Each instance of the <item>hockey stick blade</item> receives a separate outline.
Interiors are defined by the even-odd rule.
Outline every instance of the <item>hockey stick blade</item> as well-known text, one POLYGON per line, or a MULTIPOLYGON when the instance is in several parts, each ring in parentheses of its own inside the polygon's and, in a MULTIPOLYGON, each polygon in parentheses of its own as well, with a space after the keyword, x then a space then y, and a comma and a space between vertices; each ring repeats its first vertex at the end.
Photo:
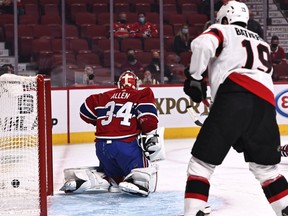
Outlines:
POLYGON ((192 119, 193 121, 196 125, 201 127, 203 124, 203 123, 199 121, 199 114, 197 114, 195 110, 194 110, 192 106, 188 106, 186 109, 188 113, 192 119))
POLYGON ((203 122, 202 124, 199 120, 197 120, 194 122, 197 126, 202 127, 203 126, 203 122))

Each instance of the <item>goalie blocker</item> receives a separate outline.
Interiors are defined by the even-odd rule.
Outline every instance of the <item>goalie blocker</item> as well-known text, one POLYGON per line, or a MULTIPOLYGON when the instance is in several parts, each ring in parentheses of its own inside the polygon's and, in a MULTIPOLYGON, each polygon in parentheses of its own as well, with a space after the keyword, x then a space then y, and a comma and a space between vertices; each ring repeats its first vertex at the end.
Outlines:
POLYGON ((139 135, 138 140, 139 145, 142 149, 148 159, 152 162, 160 161, 165 159, 166 157, 164 142, 164 132, 165 128, 163 127, 159 127, 159 128, 150 132, 145 135, 141 134, 139 135))

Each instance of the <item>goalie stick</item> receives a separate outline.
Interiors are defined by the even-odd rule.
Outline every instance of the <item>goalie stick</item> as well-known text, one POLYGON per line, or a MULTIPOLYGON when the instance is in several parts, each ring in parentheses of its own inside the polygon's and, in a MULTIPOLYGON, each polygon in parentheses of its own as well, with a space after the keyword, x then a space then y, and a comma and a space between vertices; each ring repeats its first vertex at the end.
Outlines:
MULTIPOLYGON (((200 121, 200 117, 204 115, 209 115, 207 114, 201 114, 197 113, 193 107, 191 106, 186 106, 188 107, 186 109, 188 113, 192 119, 195 124, 200 127, 203 125, 204 121, 200 121)), ((207 99, 203 99, 202 102, 202 103, 208 107, 210 106, 209 101, 208 103, 207 99)))

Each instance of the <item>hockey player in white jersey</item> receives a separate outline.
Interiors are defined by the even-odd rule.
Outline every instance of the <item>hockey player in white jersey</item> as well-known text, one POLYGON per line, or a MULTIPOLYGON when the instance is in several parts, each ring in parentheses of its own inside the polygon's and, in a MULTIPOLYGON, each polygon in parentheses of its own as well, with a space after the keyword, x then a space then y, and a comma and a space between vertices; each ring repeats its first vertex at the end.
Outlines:
POLYGON ((238 153, 243 153, 245 161, 249 164, 249 169, 259 182, 268 201, 277 216, 288 215, 288 184, 284 176, 279 173, 277 165, 280 161, 280 136, 276 118, 273 84, 271 76, 273 71, 269 56, 270 50, 269 45, 257 34, 246 29, 249 13, 247 6, 243 3, 235 1, 231 1, 222 6, 217 15, 218 23, 211 26, 191 43, 192 54, 189 71, 184 86, 184 92, 195 102, 200 102, 205 94, 202 82, 202 74, 208 66, 208 75, 213 103, 209 114, 198 135, 191 152, 192 155, 187 168, 187 179, 185 193, 184 216, 201 216, 208 200, 209 190, 209 180, 216 166, 221 164, 232 146, 238 153), (228 21, 228 25, 222 25, 223 20, 228 21))

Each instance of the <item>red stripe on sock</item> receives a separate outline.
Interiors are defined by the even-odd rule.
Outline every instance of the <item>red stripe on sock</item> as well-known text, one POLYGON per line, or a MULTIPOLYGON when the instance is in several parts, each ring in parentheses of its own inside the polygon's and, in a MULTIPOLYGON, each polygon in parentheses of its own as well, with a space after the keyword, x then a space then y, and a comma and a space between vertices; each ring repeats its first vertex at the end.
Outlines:
POLYGON ((286 189, 286 190, 268 199, 269 203, 272 203, 279 200, 284 197, 288 195, 288 189, 286 189))
POLYGON ((195 176, 189 176, 188 179, 188 181, 201 181, 207 184, 209 184, 209 183, 208 179, 204 178, 205 177, 195 176))
POLYGON ((272 179, 270 179, 262 183, 262 187, 264 188, 268 186, 272 183, 279 179, 280 178, 284 177, 280 174, 278 176, 272 179))

